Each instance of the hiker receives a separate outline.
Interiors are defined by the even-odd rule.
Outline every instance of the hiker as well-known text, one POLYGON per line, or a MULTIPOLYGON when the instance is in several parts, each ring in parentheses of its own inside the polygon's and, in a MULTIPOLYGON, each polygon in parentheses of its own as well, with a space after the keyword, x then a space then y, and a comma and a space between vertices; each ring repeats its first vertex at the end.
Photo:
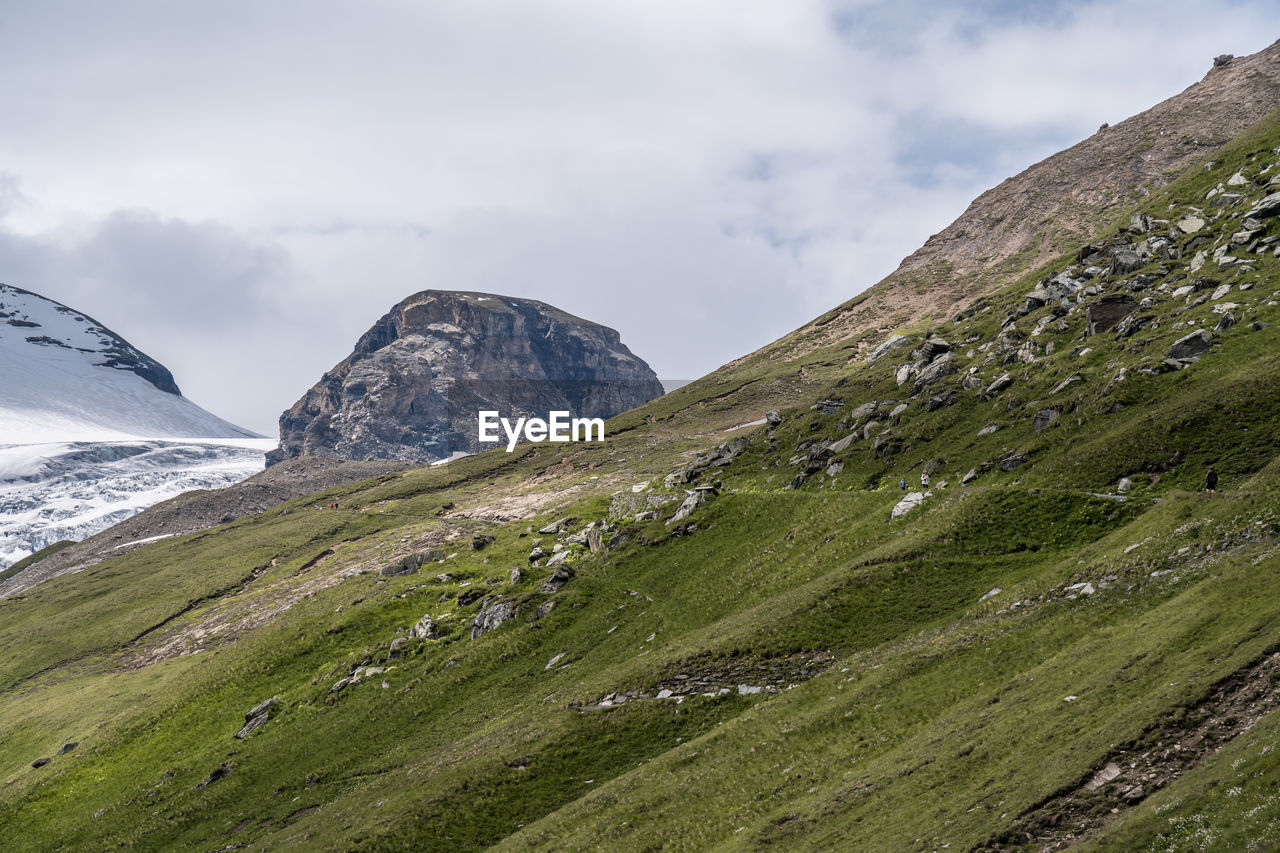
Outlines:
POLYGON ((921 477, 921 485, 923 489, 928 489, 930 481, 930 477, 928 472, 922 472, 921 477))
POLYGON ((905 491, 907 487, 907 481, 903 477, 899 483, 900 490, 905 491))
POLYGON ((1218 480, 1218 475, 1214 467, 1210 466, 1206 474, 1205 483, 1205 491, 1211 494, 1215 493, 1218 480))

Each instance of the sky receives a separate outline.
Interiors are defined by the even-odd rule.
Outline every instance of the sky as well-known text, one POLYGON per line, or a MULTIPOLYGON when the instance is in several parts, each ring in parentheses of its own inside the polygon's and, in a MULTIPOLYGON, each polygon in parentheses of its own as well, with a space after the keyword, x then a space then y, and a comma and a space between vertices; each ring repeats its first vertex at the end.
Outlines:
POLYGON ((275 436, 277 416, 350 351, 358 337, 395 303, 421 289, 475 290, 538 299, 610 327, 664 379, 693 379, 788 332, 875 283, 985 190, 1043 158, 1182 90, 1206 74, 1215 55, 1255 53, 1280 36, 1280 0, 1055 2, 878 0, 305 0, 0 2, 0 279, 86 312, 170 368, 187 397, 230 421, 275 436))

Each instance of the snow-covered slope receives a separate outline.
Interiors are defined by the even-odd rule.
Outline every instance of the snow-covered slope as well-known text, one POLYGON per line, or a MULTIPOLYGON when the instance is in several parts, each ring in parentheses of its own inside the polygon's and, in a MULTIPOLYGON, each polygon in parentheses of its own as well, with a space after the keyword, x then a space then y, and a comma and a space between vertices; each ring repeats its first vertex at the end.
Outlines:
POLYGON ((255 434, 230 424, 182 397, 169 371, 95 320, 68 307, 28 291, 0 284, 0 445, 25 444, 55 441, 112 441, 136 438, 255 438, 255 434))
POLYGON ((65 539, 79 540, 109 527, 161 501, 193 489, 216 489, 234 484, 263 469, 265 453, 277 444, 271 439, 224 439, 220 440, 158 440, 115 442, 78 442, 0 447, 0 570, 46 546, 65 539))
POLYGON ((220 419, 181 396, 169 370, 90 317, 37 294, 0 283, 0 569, 58 540, 86 538, 156 503, 189 490, 221 488, 247 478, 264 467, 265 453, 277 444, 220 419))

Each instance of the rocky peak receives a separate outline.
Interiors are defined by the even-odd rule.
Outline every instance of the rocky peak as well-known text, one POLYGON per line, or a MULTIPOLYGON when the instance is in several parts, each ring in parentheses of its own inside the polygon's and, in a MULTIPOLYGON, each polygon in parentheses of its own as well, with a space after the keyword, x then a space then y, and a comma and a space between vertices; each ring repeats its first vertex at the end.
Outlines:
POLYGON ((414 461, 432 461, 484 449, 477 441, 477 412, 495 409, 507 417, 545 416, 551 410, 568 410, 576 417, 610 417, 662 394, 662 387, 653 371, 622 344, 617 331, 582 319, 539 301, 479 293, 429 290, 415 294, 396 305, 360 338, 350 356, 331 370, 280 418, 281 446, 268 457, 270 463, 302 455, 335 456, 348 459, 393 458, 414 461))

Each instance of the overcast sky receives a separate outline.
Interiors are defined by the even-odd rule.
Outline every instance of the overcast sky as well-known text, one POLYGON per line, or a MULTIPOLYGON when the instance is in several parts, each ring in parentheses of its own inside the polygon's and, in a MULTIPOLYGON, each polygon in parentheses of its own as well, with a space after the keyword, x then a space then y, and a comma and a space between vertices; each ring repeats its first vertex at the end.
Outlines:
POLYGON ((85 311, 169 367, 188 397, 229 420, 274 436, 277 418, 397 300, 426 288, 477 290, 535 298, 614 328, 664 378, 695 378, 778 337, 874 283, 984 190, 1038 160, 1180 91, 1203 76, 1217 53, 1250 54, 1280 37, 1280 0, 1059 3, 796 0, 394 0, 42 2, 0 2, 0 279, 85 311))

